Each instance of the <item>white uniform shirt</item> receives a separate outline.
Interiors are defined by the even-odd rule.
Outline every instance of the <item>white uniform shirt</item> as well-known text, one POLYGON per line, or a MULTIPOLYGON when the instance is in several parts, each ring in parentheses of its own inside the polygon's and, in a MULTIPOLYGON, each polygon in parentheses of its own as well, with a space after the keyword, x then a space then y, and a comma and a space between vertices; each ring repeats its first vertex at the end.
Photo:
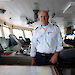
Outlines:
POLYGON ((54 53, 56 50, 58 52, 62 50, 63 49, 62 42, 62 37, 61 37, 59 28, 56 26, 54 26, 50 24, 46 25, 48 26, 39 26, 35 31, 33 35, 33 37, 31 43, 31 50, 30 54, 33 58, 34 56, 35 58, 36 52, 45 53, 49 53, 47 54, 51 53, 54 53))

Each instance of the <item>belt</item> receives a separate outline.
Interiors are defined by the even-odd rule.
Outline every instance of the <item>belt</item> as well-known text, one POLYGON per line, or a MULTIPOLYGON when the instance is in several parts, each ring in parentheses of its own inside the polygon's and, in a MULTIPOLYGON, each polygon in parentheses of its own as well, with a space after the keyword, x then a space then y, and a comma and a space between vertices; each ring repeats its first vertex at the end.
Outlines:
POLYGON ((53 53, 44 53, 36 52, 42 55, 43 56, 49 55, 53 55, 53 53))

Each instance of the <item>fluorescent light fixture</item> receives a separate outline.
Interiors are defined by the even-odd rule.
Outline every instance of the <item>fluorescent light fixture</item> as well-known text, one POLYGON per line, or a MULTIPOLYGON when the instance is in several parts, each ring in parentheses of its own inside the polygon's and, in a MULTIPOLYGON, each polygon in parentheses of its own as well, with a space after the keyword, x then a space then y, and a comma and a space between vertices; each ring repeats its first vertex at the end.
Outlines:
POLYGON ((69 2, 67 6, 64 10, 63 13, 69 12, 68 13, 75 11, 74 8, 75 10, 75 2, 70 2, 70 4, 69 2))

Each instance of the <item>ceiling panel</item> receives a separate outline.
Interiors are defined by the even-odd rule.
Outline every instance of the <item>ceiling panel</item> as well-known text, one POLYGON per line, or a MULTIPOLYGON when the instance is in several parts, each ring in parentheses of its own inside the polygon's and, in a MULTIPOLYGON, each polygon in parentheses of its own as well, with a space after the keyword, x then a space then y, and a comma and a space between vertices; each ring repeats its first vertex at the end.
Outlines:
MULTIPOLYGON (((32 19, 33 21, 34 19, 34 15, 33 11, 35 8, 36 7, 35 2, 38 4, 38 9, 41 10, 49 10, 49 14, 51 15, 54 11, 56 13, 56 17, 62 17, 66 18, 67 21, 67 16, 66 15, 68 14, 65 14, 64 16, 63 11, 66 6, 68 2, 74 2, 75 0, 6 0, 4 1, 0 1, 0 8, 2 8, 6 9, 6 13, 4 14, 0 14, 0 18, 10 23, 17 25, 23 25, 24 23, 24 22, 21 18, 21 16, 25 16, 32 19), (11 16, 11 20, 10 18, 11 16)), ((74 15, 72 19, 75 19, 74 15)))

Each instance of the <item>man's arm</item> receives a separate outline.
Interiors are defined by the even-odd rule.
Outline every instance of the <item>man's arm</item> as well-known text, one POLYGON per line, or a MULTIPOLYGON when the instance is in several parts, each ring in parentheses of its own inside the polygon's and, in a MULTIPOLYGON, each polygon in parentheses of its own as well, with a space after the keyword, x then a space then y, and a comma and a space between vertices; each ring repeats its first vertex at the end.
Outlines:
POLYGON ((33 65, 37 64, 35 62, 35 57, 37 49, 36 51, 37 42, 36 35, 34 32, 33 37, 31 43, 31 48, 30 55, 32 58, 32 65, 33 65))
POLYGON ((36 49, 36 43, 32 42, 31 46, 31 50, 30 54, 32 58, 32 65, 35 65, 35 61, 36 49))
POLYGON ((50 62, 54 63, 53 64, 57 63, 58 59, 59 52, 63 49, 63 44, 62 46, 63 42, 63 41, 60 30, 58 27, 58 39, 57 37, 58 42, 56 51, 52 57, 51 56, 50 62))
POLYGON ((49 61, 54 64, 57 63, 58 59, 59 52, 55 52, 54 54, 49 61))
POLYGON ((35 58, 36 57, 32 57, 32 65, 36 65, 35 58))

